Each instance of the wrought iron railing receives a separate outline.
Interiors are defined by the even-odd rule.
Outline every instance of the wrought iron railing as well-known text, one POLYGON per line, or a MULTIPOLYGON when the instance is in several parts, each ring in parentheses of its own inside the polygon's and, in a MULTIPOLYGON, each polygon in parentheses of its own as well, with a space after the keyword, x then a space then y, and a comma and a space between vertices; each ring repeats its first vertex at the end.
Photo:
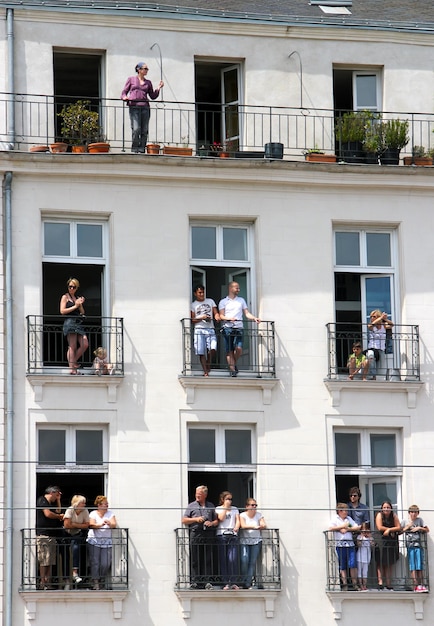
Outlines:
MULTIPOLYGON (((66 359, 67 341, 63 333, 63 325, 65 318, 59 315, 55 316, 43 315, 30 315, 26 317, 27 323, 27 374, 61 373, 69 366, 66 359)), ((123 318, 86 316, 82 322, 89 344, 88 348, 78 364, 81 365, 80 372, 86 374, 97 373, 92 367, 94 356, 94 350, 99 347, 104 347, 107 352, 107 361, 111 365, 110 372, 114 375, 124 375, 124 349, 123 318)))
MULTIPOLYGON (((391 333, 386 335, 384 349, 377 354, 376 371, 376 380, 403 381, 420 381, 419 329, 418 325, 401 325, 395 324, 391 333)), ((348 363, 349 357, 352 353, 353 342, 361 342, 363 351, 368 350, 369 342, 369 332, 367 324, 349 323, 330 323, 326 324, 328 347, 328 369, 327 378, 332 379, 347 378, 349 374, 348 363)), ((367 375, 368 379, 373 377, 371 367, 367 375)))
MULTIPOLYGON (((41 590, 93 590, 96 586, 95 581, 91 576, 86 533, 74 538, 77 543, 75 549, 70 535, 59 529, 59 535, 51 540, 51 548, 54 553, 54 562, 48 573, 44 572, 48 579, 41 578, 38 560, 38 551, 44 549, 43 538, 38 539, 35 528, 21 529, 22 555, 21 582, 20 591, 41 590), (79 580, 73 575, 73 564, 77 565, 79 580)), ((129 586, 128 545, 128 529, 124 528, 112 529, 112 543, 111 548, 101 548, 111 550, 111 568, 109 574, 105 576, 103 580, 99 580, 97 586, 102 590, 127 590, 129 586)), ((37 531, 43 535, 44 529, 37 531)), ((46 531, 52 532, 53 528, 46 531)))
MULTIPOLYGON (((237 360, 238 373, 239 377, 248 376, 275 378, 276 374, 275 355, 275 336, 274 321, 262 321, 258 324, 255 322, 245 321, 242 333, 242 356, 237 360)), ((182 373, 186 376, 202 375, 204 373, 198 357, 195 353, 194 342, 195 327, 190 318, 181 319, 182 329, 183 361, 182 373)), ((210 375, 228 374, 228 367, 226 359, 225 344, 221 329, 217 326, 216 330, 217 346, 215 359, 210 362, 210 375)))
MULTIPOLYGON (((380 532, 374 530, 371 534, 372 542, 368 569, 365 583, 368 590, 374 590, 391 588, 397 591, 407 591, 414 592, 416 585, 410 569, 409 552, 417 548, 420 552, 422 563, 421 569, 417 576, 421 586, 429 590, 429 564, 426 533, 419 533, 419 540, 413 548, 409 548, 404 535, 399 536, 394 547, 385 544, 380 532), (386 581, 387 568, 390 568, 390 580, 386 581)), ((354 591, 360 589, 360 579, 351 580, 351 571, 346 572, 347 581, 343 580, 338 561, 337 548, 340 544, 334 537, 334 531, 325 531, 326 569, 327 573, 326 586, 327 591, 354 591)), ((354 541, 357 546, 358 533, 354 533, 354 541)))
MULTIPOLYGON (((223 588, 227 582, 227 574, 222 572, 222 560, 227 556, 220 540, 212 530, 199 537, 191 533, 187 527, 175 528, 176 538, 176 589, 183 590, 212 588, 217 590, 223 588), (193 573, 191 567, 192 561, 195 557, 199 562, 199 569, 193 573)), ((239 537, 234 538, 234 543, 231 542, 232 554, 231 582, 242 589, 253 583, 253 588, 268 590, 275 590, 281 588, 280 542, 278 529, 263 529, 261 533, 261 544, 253 574, 253 580, 246 581, 245 573, 242 562, 242 530, 239 537)))
MULTIPOLYGON (((313 148, 341 155, 341 138, 336 128, 336 121, 345 111, 317 108, 301 108, 240 104, 228 110, 216 103, 156 101, 151 102, 151 113, 148 142, 163 145, 186 146, 192 148, 194 154, 205 156, 218 156, 215 144, 219 144, 234 156, 239 156, 246 151, 261 157, 266 143, 274 142, 283 144, 285 158, 304 159, 303 153, 313 148), (238 137, 227 142, 222 133, 224 116, 228 127, 240 128, 238 137)), ((77 101, 77 97, 1 92, 0 97, 0 149, 28 150, 34 144, 48 145, 61 139, 70 139, 61 135, 61 123, 58 115, 64 104, 77 101)), ((80 98, 91 102, 91 108, 99 113, 101 132, 110 143, 112 152, 130 152, 131 134, 128 108, 122 100, 105 98, 91 98, 84 95, 80 98)), ((401 155, 411 155, 415 146, 424 146, 427 151, 434 147, 434 114, 409 112, 377 112, 385 119, 397 118, 409 121, 409 141, 401 155)))

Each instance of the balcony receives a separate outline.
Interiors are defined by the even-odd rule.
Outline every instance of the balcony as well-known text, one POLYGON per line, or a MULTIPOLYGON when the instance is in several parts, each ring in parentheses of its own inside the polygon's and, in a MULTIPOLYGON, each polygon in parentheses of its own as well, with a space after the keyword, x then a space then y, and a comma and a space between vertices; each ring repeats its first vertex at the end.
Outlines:
MULTIPOLYGON (((342 582, 336 550, 336 543, 333 532, 325 531, 326 575, 326 591, 334 607, 336 620, 342 617, 342 604, 344 600, 366 600, 370 602, 376 600, 398 602, 404 600, 413 600, 416 619, 423 619, 423 604, 429 593, 414 593, 415 586, 409 570, 408 553, 404 535, 398 536, 399 557, 392 567, 391 578, 391 585, 393 593, 386 587, 382 588, 378 585, 377 570, 377 565, 380 565, 380 552, 378 546, 381 541, 381 535, 378 531, 371 532, 375 545, 372 550, 372 555, 368 570, 367 583, 367 593, 361 594, 355 586, 356 580, 352 585, 348 571, 348 585, 346 590, 342 582)), ((420 543, 423 554, 423 563, 422 584, 429 590, 429 559, 427 547, 427 538, 425 533, 420 533, 420 543)))
POLYGON ((205 543, 197 544, 190 543, 190 533, 188 528, 183 527, 175 529, 176 539, 176 560, 177 568, 176 575, 175 590, 182 604, 184 618, 190 617, 191 601, 213 599, 218 595, 219 600, 223 598, 233 599, 235 593, 237 600, 251 602, 252 598, 263 598, 266 617, 274 617, 274 602, 281 587, 280 550, 279 529, 266 529, 261 531, 262 541, 262 548, 257 561, 253 579, 253 587, 248 590, 243 590, 244 579, 241 574, 240 552, 237 545, 237 562, 234 569, 239 577, 234 581, 241 589, 234 591, 222 591, 225 584, 225 579, 220 572, 218 541, 213 532, 205 543), (193 580, 190 568, 190 560, 194 550, 200 550, 200 558, 207 563, 209 568, 207 572, 197 573, 193 580))
POLYGON ((72 546, 70 537, 58 537, 55 548, 55 565, 52 566, 50 583, 44 589, 41 584, 38 562, 36 529, 32 528, 21 529, 21 552, 22 556, 20 594, 26 604, 28 619, 36 619, 37 604, 41 602, 77 602, 76 606, 94 601, 103 602, 111 602, 113 606, 113 618, 119 618, 122 614, 122 602, 129 590, 129 564, 128 545, 129 539, 128 528, 117 528, 112 531, 112 562, 110 576, 101 581, 98 590, 93 589, 94 584, 91 579, 89 562, 87 552, 87 546, 84 535, 78 545, 79 574, 82 579, 77 585, 72 579, 72 546))
MULTIPOLYGON (((149 131, 149 142, 165 145, 190 147, 193 155, 213 157, 219 156, 219 152, 212 150, 213 144, 218 143, 233 157, 241 156, 262 157, 265 143, 276 142, 283 144, 285 160, 304 160, 304 152, 313 148, 338 155, 338 159, 345 160, 339 135, 335 133, 337 118, 344 112, 317 108, 295 108, 239 104, 236 108, 226 109, 215 103, 157 101, 151 103, 152 112, 149 131), (239 135, 226 143, 219 129, 223 128, 223 118, 227 127, 239 129, 239 135)), ((28 151, 35 143, 46 147, 60 138, 60 121, 57 115, 60 111, 64 102, 68 102, 68 96, 62 96, 62 103, 55 95, 11 93, 1 92, 0 97, 0 146, 4 150, 28 151)), ((130 152, 131 136, 128 108, 122 101, 115 99, 91 98, 83 97, 91 101, 91 108, 98 112, 102 132, 110 143, 112 152, 119 153, 130 152)), ((411 156, 414 146, 424 146, 428 151, 434 147, 434 114, 407 112, 378 112, 385 120, 398 118, 409 121, 409 142, 401 152, 401 156, 411 156)), ((356 162, 364 162, 364 158, 358 158, 356 162)))

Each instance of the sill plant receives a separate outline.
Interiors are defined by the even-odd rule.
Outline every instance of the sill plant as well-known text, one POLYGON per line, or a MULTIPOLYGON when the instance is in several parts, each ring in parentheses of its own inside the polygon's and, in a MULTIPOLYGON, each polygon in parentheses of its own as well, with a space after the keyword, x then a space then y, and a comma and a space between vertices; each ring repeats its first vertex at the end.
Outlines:
POLYGON ((95 142, 101 141, 99 121, 99 112, 90 110, 90 100, 79 100, 74 103, 64 106, 58 115, 62 120, 61 132, 65 140, 72 145, 83 145, 95 142))

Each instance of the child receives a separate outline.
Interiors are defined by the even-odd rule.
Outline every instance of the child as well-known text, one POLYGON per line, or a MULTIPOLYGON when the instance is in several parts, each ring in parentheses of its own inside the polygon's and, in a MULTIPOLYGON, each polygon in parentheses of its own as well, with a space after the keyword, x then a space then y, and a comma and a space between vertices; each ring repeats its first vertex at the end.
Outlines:
POLYGON ((107 353, 106 349, 102 347, 98 347, 93 353, 95 356, 93 363, 93 367, 97 375, 106 374, 112 374, 113 370, 112 364, 108 363, 107 358, 107 353))
POLYGON ((356 553, 353 537, 353 532, 360 530, 361 526, 358 526, 354 520, 348 516, 348 508, 346 504, 338 502, 336 511, 337 516, 331 520, 331 524, 328 530, 334 532, 334 537, 336 550, 338 557, 340 574, 342 582, 342 591, 348 591, 347 580, 347 569, 350 569, 351 582, 354 588, 357 590, 356 582, 357 578, 356 553))
POLYGON ((374 546, 374 542, 369 527, 368 523, 364 522, 361 527, 361 532, 357 538, 357 544, 358 548, 357 553, 357 560, 358 580, 360 591, 367 591, 367 576, 369 564, 371 560, 372 549, 374 546))
POLYGON ((419 506, 413 505, 408 508, 409 518, 402 521, 401 526, 402 530, 405 534, 407 549, 409 567, 411 576, 413 580, 414 588, 414 592, 428 592, 427 587, 423 584, 424 553, 421 544, 421 533, 428 533, 429 529, 424 523, 422 518, 418 517, 419 513, 419 506))
POLYGON ((367 375, 369 367, 369 362, 367 358, 362 351, 362 347, 360 342, 355 342, 352 347, 353 353, 349 356, 347 366, 349 369, 349 379, 353 380, 356 374, 359 374, 362 369, 362 380, 366 380, 367 375))

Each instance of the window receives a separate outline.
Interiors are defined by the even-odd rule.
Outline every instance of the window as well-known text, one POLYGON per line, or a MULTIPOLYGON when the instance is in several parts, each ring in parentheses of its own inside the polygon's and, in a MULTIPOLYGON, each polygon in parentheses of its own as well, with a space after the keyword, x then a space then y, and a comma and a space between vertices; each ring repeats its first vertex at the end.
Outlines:
POLYGON ((381 100, 381 69, 377 68, 371 70, 366 68, 362 69, 340 68, 334 68, 333 73, 334 109, 341 114, 346 111, 368 110, 373 111, 380 111, 382 107, 381 100))
POLYGON ((253 496, 255 469, 254 429, 250 426, 233 424, 229 427, 221 425, 190 426, 188 430, 189 486, 189 493, 194 495, 195 487, 200 484, 206 484, 209 489, 209 498, 214 504, 218 503, 219 493, 226 489, 232 492, 234 496, 234 502, 237 506, 242 507, 247 497, 253 496))
POLYGON ((348 502, 348 490, 355 485, 359 486, 364 495, 362 499, 371 509, 378 509, 384 500, 389 499, 395 507, 400 503, 402 469, 398 463, 398 459, 402 458, 400 431, 394 430, 371 430, 367 429, 357 430, 353 429, 349 430, 339 429, 334 432, 335 454, 335 470, 336 492, 337 501, 348 502))

